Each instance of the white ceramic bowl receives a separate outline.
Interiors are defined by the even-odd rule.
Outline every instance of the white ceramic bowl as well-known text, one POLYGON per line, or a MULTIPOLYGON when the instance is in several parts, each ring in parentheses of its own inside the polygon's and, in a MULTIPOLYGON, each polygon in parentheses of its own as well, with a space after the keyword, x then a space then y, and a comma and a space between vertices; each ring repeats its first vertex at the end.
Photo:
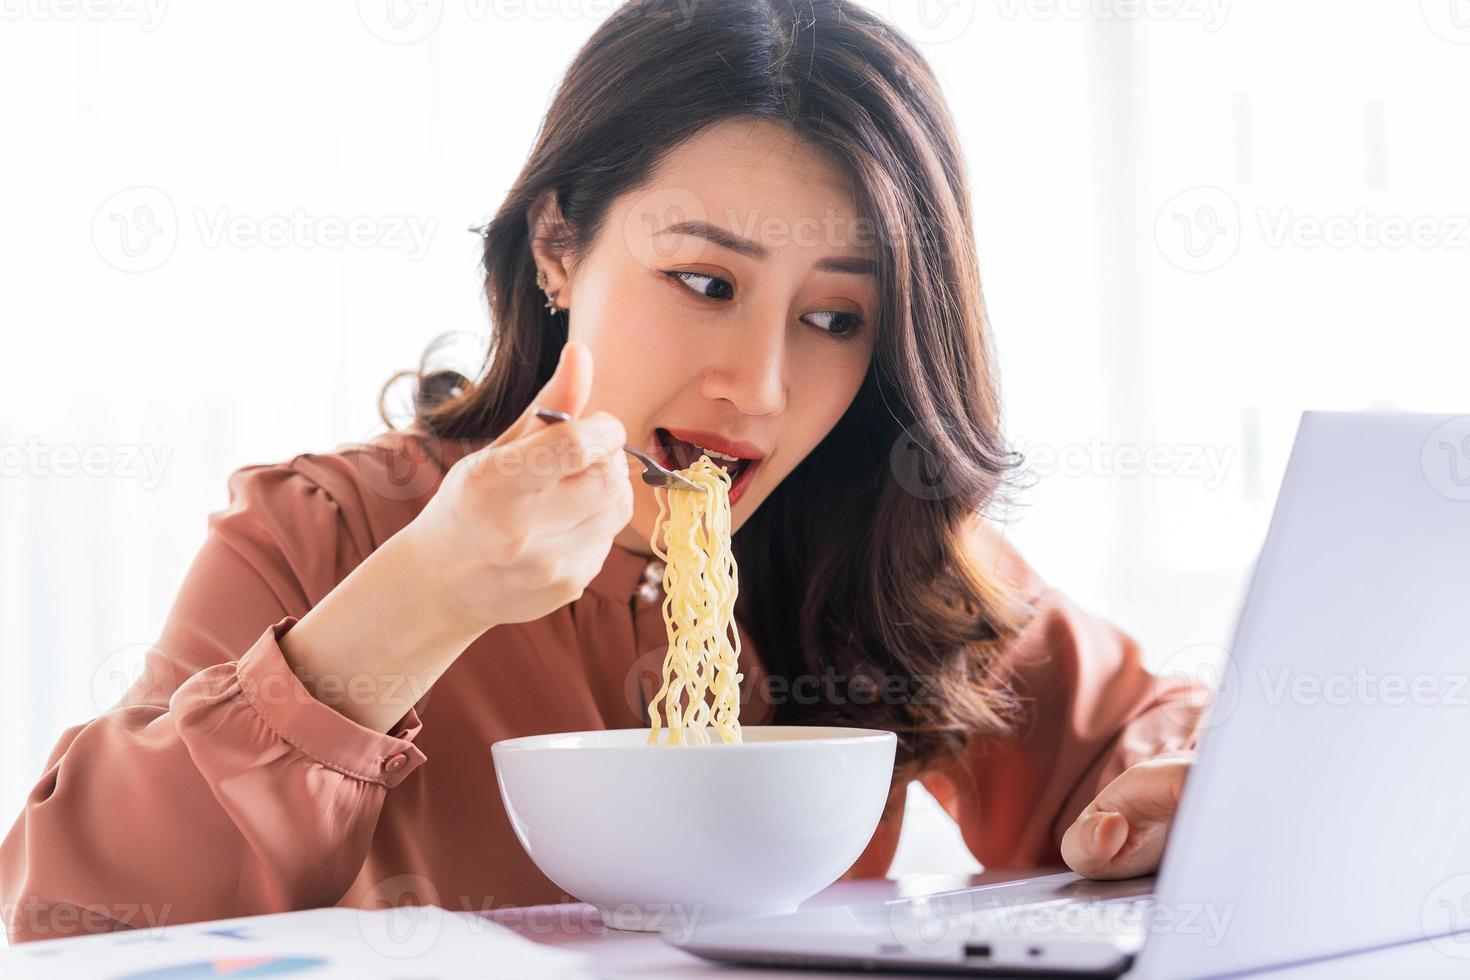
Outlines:
POLYGON ((694 746, 646 746, 647 729, 610 730, 523 737, 493 743, 492 753, 501 795, 519 840, 539 869, 568 894, 598 907, 605 923, 619 929, 680 930, 709 919, 788 912, 842 875, 862 853, 878 823, 889 788, 897 741, 892 733, 865 729, 751 725, 742 729, 743 743, 694 746))

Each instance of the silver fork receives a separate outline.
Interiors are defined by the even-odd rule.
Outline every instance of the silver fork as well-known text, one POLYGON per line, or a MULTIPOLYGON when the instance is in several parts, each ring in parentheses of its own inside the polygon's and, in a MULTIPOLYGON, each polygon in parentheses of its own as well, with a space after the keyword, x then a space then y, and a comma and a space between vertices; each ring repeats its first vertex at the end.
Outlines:
MULTIPOLYGON (((633 446, 625 444, 623 448, 641 462, 644 467, 641 477, 644 483, 650 486, 667 488, 671 486, 679 489, 699 491, 706 491, 706 487, 695 483, 662 465, 654 458, 633 446)), ((546 422, 551 424, 568 421, 572 418, 568 413, 550 409, 538 408, 535 412, 536 416, 546 422)))

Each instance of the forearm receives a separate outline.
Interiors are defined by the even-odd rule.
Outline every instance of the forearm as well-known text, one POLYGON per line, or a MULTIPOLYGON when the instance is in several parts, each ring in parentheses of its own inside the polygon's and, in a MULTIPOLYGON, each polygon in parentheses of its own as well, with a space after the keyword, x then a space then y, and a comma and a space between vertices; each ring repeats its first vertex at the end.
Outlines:
POLYGON ((381 733, 389 730, 483 630, 447 612, 431 566, 422 559, 407 528, 375 550, 283 636, 280 644, 289 665, 311 693, 349 719, 381 733))

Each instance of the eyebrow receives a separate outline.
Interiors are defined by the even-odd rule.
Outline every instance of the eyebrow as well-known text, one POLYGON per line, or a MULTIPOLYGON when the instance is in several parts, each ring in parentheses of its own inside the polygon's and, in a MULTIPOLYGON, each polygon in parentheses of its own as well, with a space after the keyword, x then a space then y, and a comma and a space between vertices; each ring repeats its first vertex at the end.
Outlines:
MULTIPOLYGON (((691 220, 672 224, 657 232, 655 236, 678 234, 702 238, 722 247, 756 260, 763 260, 769 256, 769 250, 759 243, 743 238, 723 228, 705 221, 691 220)), ((815 265, 816 270, 859 275, 877 275, 878 267, 875 259, 857 256, 839 256, 820 259, 815 265)))

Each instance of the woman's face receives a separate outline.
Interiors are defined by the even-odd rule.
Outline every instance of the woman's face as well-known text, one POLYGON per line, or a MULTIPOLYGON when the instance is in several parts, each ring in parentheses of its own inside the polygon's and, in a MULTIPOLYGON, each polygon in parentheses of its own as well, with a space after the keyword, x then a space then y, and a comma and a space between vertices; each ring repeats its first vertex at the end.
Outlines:
MULTIPOLYGON (((552 277, 558 305, 568 310, 570 337, 588 345, 595 361, 588 411, 605 410, 623 421, 631 443, 680 468, 698 457, 697 446, 741 457, 732 470, 732 526, 737 530, 779 483, 831 430, 857 393, 872 358, 879 299, 872 228, 859 220, 851 185, 834 162, 784 128, 762 120, 739 119, 713 126, 671 153, 650 185, 616 200, 593 247, 552 277)), ((631 460, 635 514, 616 542, 645 554, 658 509, 651 490, 638 479, 641 467, 631 460)))

